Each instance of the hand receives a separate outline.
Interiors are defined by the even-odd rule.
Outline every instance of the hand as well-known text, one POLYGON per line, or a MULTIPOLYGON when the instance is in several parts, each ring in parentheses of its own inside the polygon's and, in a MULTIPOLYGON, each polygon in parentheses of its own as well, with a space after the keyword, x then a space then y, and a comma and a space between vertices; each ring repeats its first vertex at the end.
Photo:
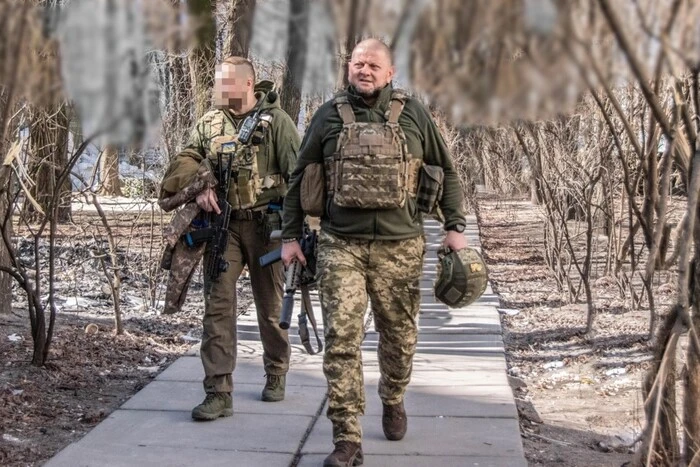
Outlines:
POLYGON ((283 263, 287 268, 294 260, 299 261, 302 265, 306 266, 306 260, 301 249, 300 245, 298 241, 282 243, 281 258, 283 263))
POLYGON ((463 233, 458 232, 450 230, 452 231, 447 231, 446 235, 443 241, 443 246, 447 247, 454 251, 458 251, 467 247, 467 243, 466 238, 463 233))
POLYGON ((218 205, 218 200, 217 196, 215 192, 212 188, 207 188, 196 196, 196 201, 199 206, 204 210, 208 212, 214 211, 217 214, 221 214, 221 211, 218 205))

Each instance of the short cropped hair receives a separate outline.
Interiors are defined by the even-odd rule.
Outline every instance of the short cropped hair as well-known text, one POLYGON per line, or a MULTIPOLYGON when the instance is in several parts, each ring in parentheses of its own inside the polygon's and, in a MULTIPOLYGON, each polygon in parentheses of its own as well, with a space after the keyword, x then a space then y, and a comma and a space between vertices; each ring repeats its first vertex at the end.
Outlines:
POLYGON ((243 66, 248 72, 251 77, 255 84, 256 76, 255 70, 251 61, 244 57, 238 56, 229 56, 222 61, 221 64, 226 64, 236 66, 243 66))
POLYGON ((394 63, 393 51, 383 40, 378 38, 371 37, 366 39, 365 39, 356 44, 355 49, 361 47, 372 49, 380 51, 386 55, 391 65, 394 63))

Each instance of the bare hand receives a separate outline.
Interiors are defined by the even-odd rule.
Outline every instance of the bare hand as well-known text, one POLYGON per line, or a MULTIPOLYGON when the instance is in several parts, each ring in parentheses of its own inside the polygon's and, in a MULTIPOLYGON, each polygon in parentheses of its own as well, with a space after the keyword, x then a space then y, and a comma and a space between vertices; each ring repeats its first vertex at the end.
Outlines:
POLYGON ((218 205, 218 199, 216 194, 214 190, 210 188, 206 188, 196 196, 196 201, 199 206, 204 210, 208 212, 214 211, 217 214, 221 214, 221 211, 218 205))
POLYGON ((458 232, 454 231, 447 231, 446 235, 443 242, 443 246, 447 247, 454 251, 458 251, 467 247, 467 243, 466 238, 463 233, 458 232))
POLYGON ((306 266, 306 260, 301 249, 300 245, 298 241, 282 243, 281 259, 286 268, 294 261, 299 261, 302 265, 306 266))

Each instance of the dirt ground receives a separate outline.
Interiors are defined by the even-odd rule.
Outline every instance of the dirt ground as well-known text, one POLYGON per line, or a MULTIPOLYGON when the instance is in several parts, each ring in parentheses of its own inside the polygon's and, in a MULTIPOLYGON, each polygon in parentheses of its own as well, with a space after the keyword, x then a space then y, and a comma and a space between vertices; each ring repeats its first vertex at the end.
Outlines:
MULTIPOLYGON (((494 290, 500 295, 509 373, 520 412, 524 447, 530 466, 619 466, 631 459, 631 448, 642 424, 640 381, 649 360, 649 349, 645 339, 649 316, 644 311, 631 311, 609 280, 601 278, 596 281, 596 332, 593 338, 580 336, 585 323, 585 305, 565 305, 542 258, 542 223, 539 211, 524 201, 481 200, 478 213, 484 250, 494 290)), ((80 438, 188 349, 201 332, 201 277, 195 278, 183 313, 161 317, 154 309, 140 305, 135 294, 148 281, 135 270, 125 276, 124 309, 125 335, 114 337, 110 303, 97 265, 73 257, 86 245, 63 247, 61 255, 66 258, 58 290, 91 299, 87 307, 65 308, 59 314, 49 363, 43 369, 30 366, 32 342, 21 291, 16 290, 12 315, 0 317, 0 466, 40 465, 66 445, 80 438), (85 333, 90 323, 98 325, 97 334, 85 333)), ((245 279, 239 287, 239 310, 245 309, 250 300, 245 279)), ((123 256, 131 266, 139 262, 135 252, 125 251, 123 256)), ((659 284, 659 297, 672 292, 666 284, 659 284)), ((135 238, 133 229, 122 234, 135 238)))
MULTIPOLYGON (((62 225, 57 240, 56 302, 59 310, 48 362, 43 368, 32 367, 32 341, 25 295, 17 286, 13 286, 13 309, 11 315, 0 315, 0 466, 40 466, 67 445, 79 439, 191 347, 200 338, 203 307, 201 273, 194 276, 183 311, 174 315, 159 315, 160 301, 153 307, 148 304, 149 285, 153 283, 156 301, 162 300, 165 281, 162 272, 153 273, 161 251, 148 245, 153 231, 142 215, 121 214, 111 221, 117 239, 121 270, 121 305, 124 335, 114 335, 114 315, 109 287, 99 262, 90 258, 105 247, 104 239, 93 227, 100 222, 96 217, 77 219, 76 225, 62 225)), ((248 279, 241 278, 238 289, 238 313, 245 312, 252 301, 248 279)), ((24 259, 33 254, 30 242, 20 242, 18 250, 24 259)), ((46 258, 46 242, 40 243, 40 257, 46 258)))
MULTIPOLYGON (((631 311, 630 302, 621 298, 613 280, 599 276, 594 283, 594 296, 597 312, 592 336, 587 337, 582 334, 586 324, 586 304, 566 305, 543 258, 542 214, 526 200, 481 200, 479 212, 482 244, 494 291, 499 294, 509 375, 519 411, 524 448, 529 464, 535 466, 620 466, 631 459, 635 441, 643 426, 641 382, 650 360, 650 348, 646 338, 649 322, 648 311, 631 311)), ((659 302, 670 299, 672 291, 670 284, 656 283, 659 302)))

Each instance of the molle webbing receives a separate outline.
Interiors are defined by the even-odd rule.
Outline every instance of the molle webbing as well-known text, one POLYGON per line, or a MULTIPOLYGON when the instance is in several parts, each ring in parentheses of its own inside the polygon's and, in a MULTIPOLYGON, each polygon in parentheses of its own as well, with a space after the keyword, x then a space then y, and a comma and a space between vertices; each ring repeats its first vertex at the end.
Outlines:
POLYGON ((385 113, 386 123, 356 122, 353 109, 346 96, 335 97, 334 104, 343 122, 343 128, 339 134, 335 153, 332 159, 328 158, 324 161, 327 189, 339 206, 382 209, 402 207, 407 193, 411 196, 415 195, 419 171, 422 161, 411 157, 408 151, 405 135, 398 123, 399 118, 404 106, 406 97, 404 93, 394 90, 392 95, 389 107, 385 113))

